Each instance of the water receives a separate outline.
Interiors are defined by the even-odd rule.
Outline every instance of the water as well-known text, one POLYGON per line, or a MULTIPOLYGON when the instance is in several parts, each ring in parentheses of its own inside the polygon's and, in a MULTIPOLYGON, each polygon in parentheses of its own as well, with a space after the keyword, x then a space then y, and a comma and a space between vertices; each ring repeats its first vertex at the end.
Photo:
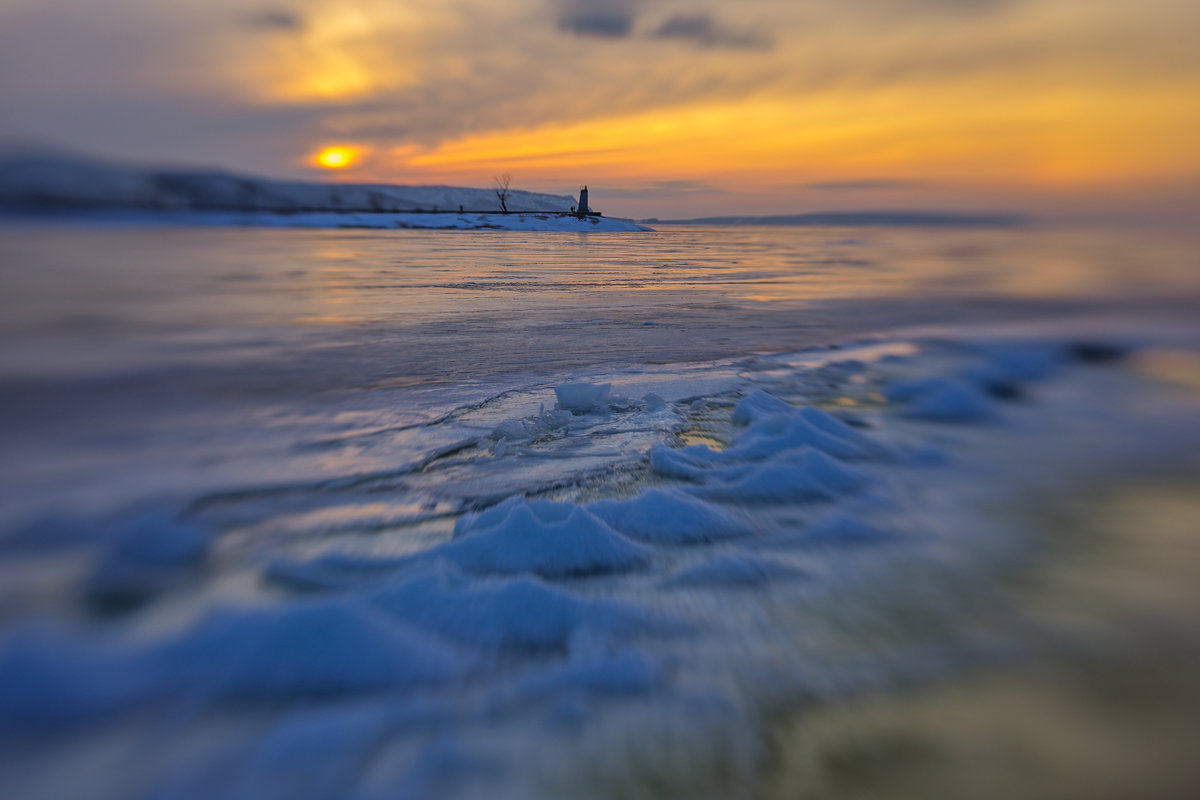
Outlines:
MULTIPOLYGON (((683 228, 631 235, 45 227, 0 230, 0 573, 2 577, 0 735, 21 743, 21 758, 4 766, 20 796, 206 796, 559 795, 582 772, 592 794, 626 796, 681 780, 720 751, 715 797, 757 785, 780 710, 1044 653, 1041 605, 1015 614, 1007 605, 1012 576, 1039 569, 1052 535, 1019 518, 1101 486, 1146 481, 1149 467, 1189 475, 1197 420, 1196 240, 1117 231, 683 228), (630 535, 639 565, 561 571, 546 559, 554 548, 505 536, 505 568, 468 548, 491 528, 449 539, 453 526, 515 494, 573 505, 636 498, 649 486, 710 503, 735 522, 707 545, 630 535), (860 453, 836 451, 829 469, 783 446, 783 429, 731 423, 733 406, 755 390, 838 414, 870 441, 860 453), (587 413, 554 412, 556 385, 611 384, 608 399, 587 413), (525 639, 477 609, 492 607, 533 620, 525 639), (573 619, 564 637, 539 627, 561 613, 573 619), (137 754, 166 731, 161 757, 149 763, 137 754), (736 456, 753 440, 771 455, 736 456), (664 469, 679 451, 702 458, 664 469), (908 398, 894 386, 924 380, 908 398)), ((648 525, 661 533, 669 520, 650 508, 648 525)), ((1165 615, 1191 620, 1181 599, 1165 615)), ((572 522, 555 535, 584 536, 572 522)))

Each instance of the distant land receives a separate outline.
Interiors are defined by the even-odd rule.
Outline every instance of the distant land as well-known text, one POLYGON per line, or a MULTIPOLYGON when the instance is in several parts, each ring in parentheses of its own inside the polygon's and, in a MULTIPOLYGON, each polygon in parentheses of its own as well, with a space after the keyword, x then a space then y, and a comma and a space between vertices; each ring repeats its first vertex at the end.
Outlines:
POLYGON ((116 164, 57 152, 0 153, 0 214, 108 221, 136 224, 206 225, 324 228, 390 228, 630 231, 649 230, 643 225, 791 226, 1017 226, 1029 220, 1011 213, 969 214, 935 211, 855 211, 763 216, 721 216, 676 220, 647 219, 636 222, 610 217, 577 218, 569 213, 577 202, 576 197, 510 189, 506 197, 507 214, 502 212, 495 189, 487 188, 284 181, 211 169, 116 164))
POLYGON ((678 220, 662 220, 654 218, 639 220, 642 224, 653 225, 772 226, 961 226, 1011 227, 1027 224, 1032 220, 1022 215, 1004 213, 970 214, 935 211, 853 211, 849 212, 827 212, 786 215, 752 216, 723 216, 678 220))
MULTIPOLYGON (((215 170, 117 165, 63 154, 36 153, 0 156, 0 207, 30 209, 64 210, 94 207, 158 210, 309 212, 431 212, 440 211, 501 212, 494 190, 441 186, 413 186, 284 181, 215 170)), ((512 212, 567 212, 576 201, 571 196, 536 193, 512 189, 508 192, 507 207, 512 212)))

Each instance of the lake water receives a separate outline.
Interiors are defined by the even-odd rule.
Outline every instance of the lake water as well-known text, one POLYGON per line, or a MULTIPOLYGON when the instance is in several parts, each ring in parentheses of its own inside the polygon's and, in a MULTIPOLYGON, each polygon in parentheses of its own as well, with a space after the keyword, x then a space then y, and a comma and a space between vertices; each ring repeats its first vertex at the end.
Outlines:
MULTIPOLYGON (((639 234, 72 227, 52 224, 0 228, 0 731, 5 797, 182 797, 585 796, 793 794, 792 779, 829 787, 830 774, 791 776, 815 751, 796 712, 815 704, 840 720, 849 697, 929 686, 985 666, 1060 658, 1051 641, 1130 652, 1091 604, 1063 623, 1058 606, 1015 590, 1083 552, 1054 531, 1097 527, 1083 499, 1115 488, 1155 531, 1189 514, 1186 487, 1148 504, 1143 487, 1191 486, 1200 431, 1200 245, 1193 235, 1048 229, 674 228, 639 234)), ((1175 626, 1144 649, 1191 652, 1192 596, 1182 588, 1159 608, 1137 592, 1119 595, 1120 617, 1147 613, 1175 626)), ((1186 782, 1171 766, 1133 757, 1135 770, 1186 782)), ((1196 544, 1172 540, 1166 551, 1191 564, 1196 544)), ((1054 762, 1058 778, 1093 769, 1054 762)))

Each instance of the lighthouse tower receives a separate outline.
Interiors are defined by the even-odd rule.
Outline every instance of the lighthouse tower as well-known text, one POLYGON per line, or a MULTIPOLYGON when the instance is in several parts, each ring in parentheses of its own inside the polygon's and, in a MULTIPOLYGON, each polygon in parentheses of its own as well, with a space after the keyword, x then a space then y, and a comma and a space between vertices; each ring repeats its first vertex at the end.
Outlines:
POLYGON ((583 217, 590 213, 590 209, 588 205, 588 189, 586 185, 581 190, 577 212, 578 216, 583 217))

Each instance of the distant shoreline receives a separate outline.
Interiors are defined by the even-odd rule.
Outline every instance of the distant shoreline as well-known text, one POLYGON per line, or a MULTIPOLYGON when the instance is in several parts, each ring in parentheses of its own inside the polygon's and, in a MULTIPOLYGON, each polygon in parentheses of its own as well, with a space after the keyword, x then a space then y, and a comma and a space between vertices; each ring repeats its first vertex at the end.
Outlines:
POLYGON ((771 226, 828 227, 1018 227, 1030 224, 1034 221, 1026 216, 1004 212, 971 214, 936 211, 861 211, 857 212, 824 212, 790 215, 744 216, 720 216, 680 220, 640 219, 639 223, 654 225, 771 226))
POLYGON ((626 219, 597 216, 581 217, 566 211, 478 212, 412 211, 398 212, 376 211, 175 210, 87 207, 59 208, 0 208, 0 224, 19 222, 56 225, 93 225, 123 227, 240 227, 304 229, 437 230, 488 230, 590 232, 647 232, 653 229, 626 219))

